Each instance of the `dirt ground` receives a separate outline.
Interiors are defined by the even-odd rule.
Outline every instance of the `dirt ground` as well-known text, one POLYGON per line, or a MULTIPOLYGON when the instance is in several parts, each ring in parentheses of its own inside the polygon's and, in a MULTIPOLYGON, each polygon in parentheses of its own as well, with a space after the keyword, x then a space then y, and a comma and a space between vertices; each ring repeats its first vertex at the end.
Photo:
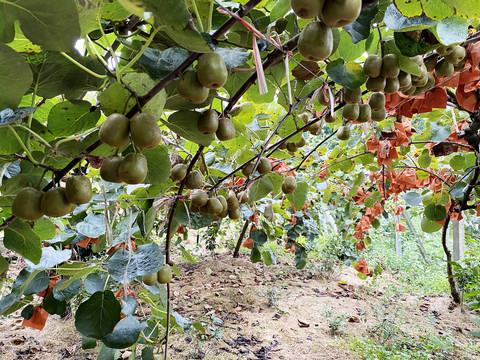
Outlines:
MULTIPOLYGON (((459 308, 453 306, 447 297, 387 296, 380 287, 370 287, 367 282, 359 279, 351 269, 326 274, 321 268, 298 271, 289 264, 281 264, 268 267, 261 264, 252 264, 247 258, 233 259, 225 254, 203 261, 199 264, 183 266, 184 276, 172 283, 173 309, 191 321, 202 321, 209 335, 201 337, 190 334, 176 334, 171 339, 170 359, 206 359, 211 360, 256 359, 314 360, 321 359, 359 359, 359 355, 352 352, 350 345, 355 337, 361 338, 390 321, 403 333, 415 338, 427 335, 452 338, 454 343, 455 353, 452 359, 480 359, 480 344, 467 335, 469 331, 478 330, 478 326, 472 320, 473 314, 461 313, 459 308), (340 329, 332 336, 331 329, 338 323, 340 329)), ((73 319, 63 320, 51 316, 42 332, 22 327, 20 315, 0 319, 0 360, 20 360, 95 359, 95 351, 83 351, 80 347, 80 338, 73 328, 73 319)), ((383 282, 393 281, 386 274, 383 282)), ((123 359, 128 357, 128 352, 120 355, 123 359)))

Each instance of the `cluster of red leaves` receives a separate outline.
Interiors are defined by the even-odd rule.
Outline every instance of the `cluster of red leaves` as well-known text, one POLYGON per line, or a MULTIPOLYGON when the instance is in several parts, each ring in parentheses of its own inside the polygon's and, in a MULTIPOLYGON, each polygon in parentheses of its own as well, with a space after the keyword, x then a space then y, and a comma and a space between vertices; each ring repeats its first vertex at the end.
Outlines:
POLYGON ((443 83, 437 79, 437 87, 419 96, 411 97, 404 95, 398 92, 390 95, 386 95, 386 109, 389 113, 409 117, 411 118, 414 114, 426 113, 430 112, 435 108, 446 108, 448 97, 445 87, 439 85, 443 83))
POLYGON ((366 260, 362 258, 356 263, 354 267, 358 272, 362 273, 367 276, 373 276, 373 271, 370 269, 366 260))
MULTIPOLYGON (((365 208, 365 211, 362 217, 356 225, 354 234, 354 238, 358 240, 362 240, 366 232, 371 229, 372 223, 377 217, 383 213, 384 209, 381 203, 377 201, 372 207, 365 208)), ((363 250, 364 245, 357 245, 357 250, 363 250)))
POLYGON ((407 146, 410 142, 410 137, 416 132, 409 120, 403 120, 405 121, 395 123, 393 131, 389 132, 382 132, 380 138, 373 136, 369 138, 366 145, 369 152, 376 154, 378 165, 391 165, 392 161, 398 158, 398 153, 395 147, 402 146, 407 146))

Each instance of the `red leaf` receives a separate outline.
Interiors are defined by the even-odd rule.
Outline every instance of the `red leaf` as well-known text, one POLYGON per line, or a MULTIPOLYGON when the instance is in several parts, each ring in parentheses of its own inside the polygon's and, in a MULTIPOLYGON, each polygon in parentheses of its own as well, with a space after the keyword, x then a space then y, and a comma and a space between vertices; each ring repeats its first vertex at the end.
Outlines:
POLYGON ((33 316, 29 319, 24 319, 22 325, 26 327, 28 327, 39 330, 43 330, 49 314, 40 306, 34 307, 33 316))

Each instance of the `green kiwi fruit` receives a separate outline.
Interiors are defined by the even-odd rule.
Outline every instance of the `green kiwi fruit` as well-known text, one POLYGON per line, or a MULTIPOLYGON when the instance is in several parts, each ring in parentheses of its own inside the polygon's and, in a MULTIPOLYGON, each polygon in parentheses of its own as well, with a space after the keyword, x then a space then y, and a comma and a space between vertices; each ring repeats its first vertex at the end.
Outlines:
POLYGON ((41 211, 46 215, 52 217, 61 217, 71 212, 75 209, 75 205, 69 202, 66 196, 66 192, 64 188, 57 187, 49 190, 43 194, 41 201, 41 211))
POLYGON ((143 275, 142 278, 142 282, 147 285, 149 286, 153 286, 156 285, 157 281, 157 273, 152 273, 154 274, 143 275))
POLYGON ((43 192, 38 190, 31 187, 26 187, 19 191, 14 200, 12 204, 12 213, 17 217, 26 220, 36 220, 43 216, 43 212, 41 208, 41 203, 43 192))
POLYGON ((161 139, 161 131, 158 125, 154 116, 148 113, 138 113, 130 119, 130 132, 131 138, 135 146, 140 149, 146 149, 156 147, 160 143, 161 139))
POLYGON ((258 163, 257 168, 257 170, 261 175, 269 173, 272 169, 272 167, 270 161, 265 157, 261 157, 258 163))
POLYGON ((354 22, 359 16, 361 12, 362 6, 362 0, 326 0, 324 5, 320 16, 323 21, 327 26, 334 27, 343 27, 354 22))
POLYGON ((185 71, 182 75, 177 85, 178 94, 187 100, 194 104, 200 104, 204 102, 208 99, 209 93, 209 89, 205 87, 199 82, 197 78, 197 74, 193 71, 185 71))
POLYGON ((435 68, 435 74, 440 78, 452 76, 454 73, 454 67, 446 58, 442 58, 437 64, 435 68))
POLYGON ((114 156, 109 158, 104 158, 100 170, 100 174, 101 178, 105 181, 116 183, 120 183, 121 181, 118 174, 118 170, 120 165, 124 158, 120 156, 114 156))
POLYGON ((249 201, 249 195, 248 190, 243 190, 245 191, 240 191, 237 196, 238 199, 241 204, 248 203, 249 201))
POLYGON ((383 57, 382 66, 382 77, 389 79, 396 78, 397 78, 400 72, 400 70, 398 56, 394 54, 388 54, 383 57))
POLYGON ((440 56, 439 54, 432 54, 426 58, 424 63, 426 68, 428 72, 432 72, 435 68, 435 66, 440 56))
POLYGON ((209 198, 206 206, 209 214, 214 215, 218 215, 222 213, 224 209, 222 204, 218 198, 216 197, 212 198, 209 198))
POLYGON ((454 51, 455 45, 444 46, 442 45, 436 49, 436 51, 439 55, 444 56, 448 55, 454 51))
POLYGON ((234 138, 236 134, 236 131, 233 123, 229 117, 221 117, 219 118, 218 127, 216 133, 216 137, 221 141, 225 141, 230 140, 234 138))
POLYGON ((342 112, 342 114, 343 118, 349 121, 355 121, 358 119, 359 115, 359 104, 347 104, 343 107, 342 112))
POLYGON ((400 88, 400 84, 398 78, 387 78, 386 80, 386 84, 384 90, 385 93, 388 94, 392 94, 398 92, 400 88))
POLYGON ((219 120, 218 113, 214 110, 212 109, 204 111, 198 120, 197 126, 199 131, 205 134, 212 134, 216 132, 218 128, 219 124, 219 120))
POLYGON ((402 92, 404 95, 411 96, 415 94, 417 89, 415 86, 413 86, 407 89, 402 90, 402 92))
POLYGON ((82 175, 76 175, 78 176, 73 176, 67 179, 65 189, 67 200, 71 203, 79 205, 80 204, 85 204, 91 201, 93 195, 92 190, 92 185, 90 180, 86 176, 82 175))
POLYGON ((130 122, 128 118, 122 114, 114 113, 109 115, 101 126, 99 132, 99 139, 104 143, 117 148, 125 146, 129 141, 129 134, 130 122))
POLYGON ((188 189, 197 189, 203 187, 204 183, 204 180, 202 174, 197 170, 195 170, 188 174, 187 179, 185 184, 188 189))
POLYGON ((128 153, 123 159, 120 164, 118 168, 118 173, 119 179, 128 184, 138 184, 143 183, 147 176, 148 172, 148 167, 147 160, 143 154, 137 153, 128 153))
POLYGON ((166 284, 171 282, 173 275, 172 276, 172 271, 170 265, 166 264, 162 266, 157 273, 157 279, 158 283, 162 284, 166 284))
POLYGON ((385 108, 385 96, 383 93, 379 92, 376 92, 371 94, 369 100, 369 104, 372 110, 380 110, 385 108))
MULTIPOLYGON (((227 216, 228 212, 228 206, 227 201, 223 195, 218 195, 217 198, 220 202, 222 206, 222 211, 217 215, 221 218, 223 218, 227 216)), ((208 206, 208 203, 207 204, 208 206)))
POLYGON ((299 17, 305 19, 312 19, 318 16, 321 11, 323 6, 324 0, 291 0, 290 5, 295 14, 299 17))
POLYGON ((219 53, 213 52, 203 54, 199 57, 196 70, 197 70, 197 77, 199 82, 205 87, 211 89, 216 89, 223 86, 226 82, 228 77, 228 71, 223 58, 219 53))
POLYGON ((206 205, 208 201, 208 193, 202 190, 198 189, 193 191, 192 192, 190 196, 191 204, 193 204, 195 207, 200 208, 206 205))
POLYGON ((330 111, 328 111, 325 116, 324 118, 326 123, 334 123, 336 121, 336 117, 332 115, 330 111))
POLYGON ((356 103, 360 103, 362 98, 362 91, 360 88, 350 89, 345 87, 343 90, 343 98, 346 103, 351 104, 356 103))
POLYGON ((297 148, 300 148, 306 145, 306 141, 304 137, 302 136, 301 135, 299 142, 298 140, 295 144, 297 148))
POLYGON ((320 22, 316 21, 307 24, 300 34, 297 47, 301 55, 305 58, 312 61, 318 61, 323 60, 329 57, 333 50, 333 36, 331 28, 320 22))
POLYGON ((362 123, 367 122, 371 120, 371 108, 369 104, 360 104, 359 107, 359 116, 357 120, 357 121, 362 123))
POLYGON ((400 89, 403 89, 408 88, 412 86, 412 79, 410 74, 405 72, 401 71, 398 77, 399 85, 400 89))
POLYGON ((227 205, 229 210, 231 210, 238 209, 240 205, 237 197, 235 193, 231 189, 228 194, 227 201, 227 205))
POLYGON ((451 53, 445 56, 445 59, 450 63, 454 65, 455 65, 459 63, 466 58, 466 50, 464 47, 460 46, 456 46, 451 53))
POLYGON ((178 182, 182 181, 185 177, 187 173, 188 167, 186 164, 179 163, 179 164, 174 165, 171 170, 170 178, 174 181, 178 182))
POLYGON ((255 164, 251 162, 247 164, 242 168, 242 171, 243 175, 247 177, 251 175, 253 171, 254 165, 255 164))
POLYGON ((350 127, 347 125, 343 125, 338 128, 336 135, 338 139, 344 141, 349 139, 350 137, 350 127))
POLYGON ((376 78, 380 76, 381 76, 382 66, 383 61, 381 57, 377 55, 369 55, 365 61, 363 67, 365 75, 366 75, 371 78, 376 78))
POLYGON ((378 77, 376 78, 368 78, 366 82, 366 88, 370 91, 379 92, 383 92, 384 89, 386 84, 386 79, 382 77, 378 77))
POLYGON ((372 111, 371 115, 371 119, 374 121, 378 122, 384 120, 386 117, 386 111, 385 109, 382 109, 378 110, 372 111))
POLYGON ((296 180, 294 176, 286 176, 283 181, 281 188, 283 193, 285 194, 289 194, 293 193, 296 189, 297 188, 297 184, 296 180))
POLYGON ((287 142, 287 150, 292 153, 295 153, 298 149, 295 143, 291 142, 287 142))
POLYGON ((241 218, 241 213, 240 208, 236 208, 234 209, 230 209, 228 210, 228 214, 229 218, 233 220, 237 220, 241 218))

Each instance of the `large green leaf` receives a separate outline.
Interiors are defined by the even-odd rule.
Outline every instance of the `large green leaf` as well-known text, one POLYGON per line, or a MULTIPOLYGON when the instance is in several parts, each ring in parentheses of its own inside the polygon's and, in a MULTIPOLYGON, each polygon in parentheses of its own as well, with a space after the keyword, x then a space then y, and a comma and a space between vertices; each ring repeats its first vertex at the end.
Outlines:
POLYGON ((169 157, 168 149, 165 145, 161 145, 157 147, 152 149, 144 150, 143 153, 147 159, 148 167, 148 173, 145 182, 151 184, 159 184, 163 183, 169 179, 171 169, 171 165, 169 157))
POLYGON ((97 339, 100 339, 112 332, 115 326, 120 320, 121 305, 110 290, 95 292, 89 299, 82 303, 80 305, 75 315, 75 328, 84 336, 97 339))
POLYGON ((362 11, 356 21, 351 24, 345 26, 344 28, 350 35, 353 43, 357 43, 363 40, 368 38, 370 34, 371 24, 372 21, 378 12, 378 2, 373 2, 363 8, 362 11))
POLYGON ((296 190, 292 193, 287 195, 287 198, 291 204, 295 209, 300 210, 303 206, 305 203, 307 199, 308 190, 309 186, 306 182, 299 182, 298 181, 296 190))
POLYGON ((16 108, 22 97, 28 90, 33 80, 32 73, 25 59, 19 54, 6 45, 0 43, 0 87, 2 90, 0 94, 0 110, 6 107, 16 108))
POLYGON ((357 88, 361 86, 366 80, 365 75, 362 68, 360 64, 353 62, 346 62, 342 59, 337 59, 337 60, 330 62, 327 66, 326 70, 328 74, 336 83, 340 84, 349 88, 357 88))
POLYGON ((45 50, 66 51, 72 50, 80 35, 80 29, 77 10, 74 0, 49 1, 39 0, 15 0, 7 3, 9 6, 8 11, 14 13, 20 21, 23 33, 34 43, 41 45, 45 50))
POLYGON ((41 240, 35 233, 28 224, 16 218, 4 231, 4 244, 6 248, 15 252, 34 263, 39 263, 42 253, 41 240))
POLYGON ((186 139, 205 146, 209 146, 215 138, 214 134, 204 134, 198 130, 197 124, 200 117, 201 113, 195 111, 181 110, 170 115, 167 122, 164 123, 173 131, 182 137, 186 139))
POLYGON ((410 31, 426 29, 431 27, 435 25, 435 21, 434 21, 423 15, 409 18, 405 16, 392 4, 387 9, 385 13, 384 20, 385 24, 390 30, 399 31, 410 31))
POLYGON ((444 45, 448 45, 456 43, 460 43, 466 40, 468 33, 469 22, 466 20, 459 17, 454 16, 442 20, 435 26, 434 33, 440 43, 444 45))
POLYGON ((136 343, 141 332, 146 326, 146 323, 142 323, 132 316, 128 316, 123 319, 119 321, 111 333, 105 336, 102 340, 104 344, 111 348, 117 349, 121 349, 126 348, 136 343))
POLYGON ((15 30, 14 23, 15 19, 13 15, 8 11, 7 4, 0 3, 0 19, 3 19, 0 23, 0 42, 7 43, 11 42, 15 36, 15 30))
POLYGON ((83 132, 94 127, 100 117, 100 112, 98 108, 94 107, 87 101, 75 101, 74 102, 66 101, 56 104, 51 110, 48 117, 48 128, 50 132, 57 136, 65 136, 82 133, 83 132))

